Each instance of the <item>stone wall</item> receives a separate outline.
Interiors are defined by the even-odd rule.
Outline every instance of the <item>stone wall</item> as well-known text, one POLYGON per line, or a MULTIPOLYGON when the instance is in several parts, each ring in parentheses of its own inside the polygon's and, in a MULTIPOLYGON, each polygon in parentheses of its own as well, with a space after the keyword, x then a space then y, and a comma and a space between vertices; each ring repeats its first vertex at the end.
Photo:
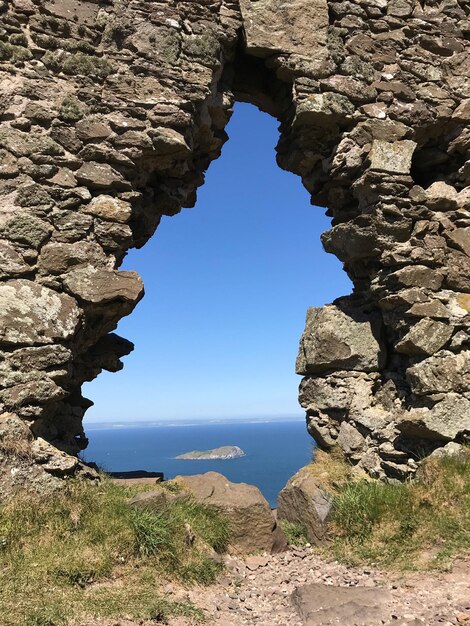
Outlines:
POLYGON ((234 99, 252 102, 280 120, 279 166, 300 175, 315 204, 327 207, 333 226, 322 238, 325 249, 340 258, 354 285, 354 294, 325 307, 309 310, 297 365, 302 380, 299 399, 307 412, 308 429, 322 447, 341 446, 349 458, 373 475, 404 478, 416 469, 416 460, 451 441, 463 442, 470 431, 469 313, 470 309, 470 109, 469 4, 465 1, 363 0, 332 2, 321 0, 0 0, 0 371, 0 455, 4 486, 27 480, 32 484, 54 481, 56 476, 87 471, 73 456, 87 444, 81 421, 91 402, 81 397, 81 385, 105 369, 116 372, 133 345, 113 333, 120 318, 130 313, 144 293, 139 275, 117 269, 129 248, 143 246, 156 229, 161 218, 193 205, 206 168, 220 153, 234 99))

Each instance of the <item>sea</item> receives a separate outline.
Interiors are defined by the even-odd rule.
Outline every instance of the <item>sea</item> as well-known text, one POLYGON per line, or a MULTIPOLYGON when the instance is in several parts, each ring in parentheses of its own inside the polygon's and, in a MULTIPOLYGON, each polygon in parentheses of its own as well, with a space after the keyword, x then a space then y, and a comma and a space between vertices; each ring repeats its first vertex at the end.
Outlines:
POLYGON ((314 450, 314 442, 307 432, 304 418, 280 421, 229 421, 208 423, 196 422, 121 424, 89 424, 86 428, 89 445, 82 455, 83 460, 96 462, 102 469, 111 472, 121 472, 139 470, 163 472, 166 480, 178 476, 214 471, 222 473, 232 482, 244 482, 257 485, 272 507, 276 507, 277 495, 294 473, 311 460, 314 450), (226 460, 182 460, 175 457, 186 452, 216 448, 223 446, 239 446, 246 454, 241 458, 226 460))

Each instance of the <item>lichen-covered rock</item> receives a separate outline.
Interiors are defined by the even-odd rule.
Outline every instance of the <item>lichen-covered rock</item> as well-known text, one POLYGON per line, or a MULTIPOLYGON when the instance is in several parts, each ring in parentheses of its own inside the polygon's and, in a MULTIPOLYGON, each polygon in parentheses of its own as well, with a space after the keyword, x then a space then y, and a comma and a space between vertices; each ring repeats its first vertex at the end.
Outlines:
POLYGON ((374 140, 369 154, 370 166, 372 170, 376 170, 393 173, 402 174, 409 174, 411 168, 412 156, 416 146, 415 142, 408 140, 389 142, 381 140, 374 140))
POLYGON ((62 294, 26 279, 9 280, 0 285, 0 341, 9 345, 27 344, 47 344, 56 341, 71 339, 78 327, 80 319, 80 310, 75 300, 68 295, 62 294))
POLYGON ((31 271, 31 267, 26 263, 21 255, 15 249, 13 245, 5 241, 0 241, 0 274, 1 278, 20 276, 28 273, 31 271))
POLYGON ((359 310, 351 307, 340 308, 334 305, 328 305, 321 308, 312 308, 308 309, 305 331, 301 338, 299 354, 297 362, 297 373, 302 374, 319 373, 334 369, 353 370, 369 372, 378 370, 383 361, 383 350, 380 343, 380 320, 376 317, 371 317, 359 310))
POLYGON ((124 223, 128 221, 131 215, 132 211, 131 205, 117 198, 105 195, 101 195, 92 199, 90 203, 83 208, 85 212, 105 220, 113 221, 121 223, 124 223))
POLYGON ((452 335, 452 327, 445 323, 430 319, 423 318, 413 325, 403 338, 396 344, 395 348, 398 352, 411 355, 425 355, 430 356, 445 346, 452 335))
POLYGON ((293 2, 289 1, 267 0, 261 3, 250 0, 240 0, 241 13, 245 29, 247 50, 251 54, 264 57, 272 55, 276 51, 286 54, 295 54, 308 58, 312 56, 310 51, 315 50, 315 57, 311 58, 311 63, 318 62, 318 57, 325 54, 328 26, 328 6, 326 0, 299 1, 293 2))
POLYGON ((404 415, 397 425, 398 429, 408 437, 436 441, 450 441, 455 439, 464 440, 470 438, 470 400, 456 394, 450 394, 430 409, 426 408, 415 409, 404 415))
POLYGON ((438 354, 424 360, 407 370, 407 377, 415 394, 422 395, 430 395, 445 392, 457 392, 464 393, 470 391, 470 351, 463 351, 458 354, 454 354, 447 351, 438 354))
POLYGON ((64 283, 67 289, 81 300, 87 303, 100 304, 105 304, 116 300, 130 303, 134 305, 138 302, 143 295, 143 285, 141 280, 136 272, 112 271, 104 269, 100 270, 96 269, 78 269, 68 273, 65 279, 64 283))

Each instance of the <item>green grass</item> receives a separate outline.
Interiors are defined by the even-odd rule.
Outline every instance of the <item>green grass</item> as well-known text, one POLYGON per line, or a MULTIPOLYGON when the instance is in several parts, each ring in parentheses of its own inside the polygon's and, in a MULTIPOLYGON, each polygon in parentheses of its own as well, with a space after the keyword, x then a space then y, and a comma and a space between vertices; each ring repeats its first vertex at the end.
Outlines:
POLYGON ((167 601, 159 591, 165 581, 178 579, 188 583, 208 583, 213 581, 220 568, 213 556, 227 547, 229 537, 228 523, 211 508, 199 504, 188 498, 172 502, 157 512, 129 508, 127 499, 136 493, 136 489, 118 486, 105 478, 99 486, 72 481, 65 483, 63 491, 45 498, 20 496, 0 505, 0 612, 3 626, 65 626, 88 616, 117 618, 125 614, 137 619, 165 619, 170 615, 186 615, 197 620, 203 616, 194 606, 167 601))
POLYGON ((348 482, 339 489, 334 501, 333 519, 330 528, 331 543, 329 548, 335 557, 352 564, 367 562, 390 568, 413 569, 446 568, 456 556, 470 555, 470 450, 458 456, 429 461, 422 466, 418 479, 401 484, 388 484, 372 481, 348 482))
POLYGON ((279 524, 281 528, 284 533, 286 538, 289 545, 300 547, 306 545, 308 541, 306 528, 301 524, 284 520, 280 520, 279 524))

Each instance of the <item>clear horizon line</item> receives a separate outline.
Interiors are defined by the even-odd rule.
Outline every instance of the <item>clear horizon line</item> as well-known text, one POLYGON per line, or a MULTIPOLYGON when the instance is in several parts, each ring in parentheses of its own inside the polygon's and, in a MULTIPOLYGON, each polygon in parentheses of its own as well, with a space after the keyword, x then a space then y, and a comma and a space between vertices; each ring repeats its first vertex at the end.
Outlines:
POLYGON ((233 421, 273 421, 299 419, 304 418, 304 414, 294 414, 265 415, 243 416, 217 417, 166 418, 120 419, 112 420, 100 419, 96 419, 88 421, 84 420, 84 426, 101 425, 142 424, 180 423, 185 424, 197 422, 200 423, 227 423, 233 421))

